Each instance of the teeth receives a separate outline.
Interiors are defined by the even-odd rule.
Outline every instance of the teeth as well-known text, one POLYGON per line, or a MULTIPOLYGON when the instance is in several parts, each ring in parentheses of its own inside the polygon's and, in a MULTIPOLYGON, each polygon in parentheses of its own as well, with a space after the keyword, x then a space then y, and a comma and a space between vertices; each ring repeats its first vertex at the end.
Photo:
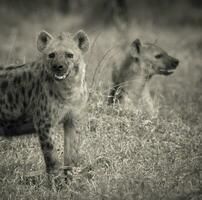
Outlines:
POLYGON ((61 80, 65 79, 69 74, 69 72, 68 72, 65 74, 60 76, 56 74, 54 75, 56 79, 61 80))
POLYGON ((174 72, 176 70, 174 69, 168 69, 170 70, 167 70, 163 71, 165 70, 160 70, 160 72, 174 72))
POLYGON ((173 73, 175 71, 173 70, 168 70, 169 73, 173 73))
POLYGON ((59 76, 55 74, 55 78, 61 80, 62 80, 66 78, 66 74, 65 74, 61 76, 59 76))

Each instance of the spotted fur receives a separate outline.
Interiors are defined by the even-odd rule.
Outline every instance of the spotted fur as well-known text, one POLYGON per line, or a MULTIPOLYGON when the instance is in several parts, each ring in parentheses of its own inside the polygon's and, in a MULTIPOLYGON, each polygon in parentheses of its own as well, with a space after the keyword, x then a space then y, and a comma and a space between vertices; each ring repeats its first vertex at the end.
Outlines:
POLYGON ((31 133, 36 131, 38 135, 44 157, 47 172, 51 173, 58 170, 60 166, 55 145, 57 141, 54 138, 56 126, 61 123, 64 128, 64 166, 71 166, 76 155, 74 140, 75 140, 75 122, 80 115, 81 110, 84 108, 87 100, 87 90, 85 78, 85 63, 82 55, 89 49, 89 42, 88 37, 85 32, 79 31, 74 35, 67 33, 63 33, 54 39, 48 32, 43 31, 38 35, 37 45, 38 49, 43 55, 36 61, 19 66, 13 66, 2 68, 0 72, 0 134, 6 137, 18 135, 21 131, 25 133, 31 133))

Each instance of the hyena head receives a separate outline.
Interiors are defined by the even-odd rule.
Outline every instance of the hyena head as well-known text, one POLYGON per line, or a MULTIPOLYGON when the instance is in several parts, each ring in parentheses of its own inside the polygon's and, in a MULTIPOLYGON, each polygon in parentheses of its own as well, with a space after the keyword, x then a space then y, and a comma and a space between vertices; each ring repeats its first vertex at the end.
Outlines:
POLYGON ((151 77, 156 74, 164 75, 168 75, 172 74, 178 65, 179 64, 179 60, 169 55, 163 50, 159 47, 153 44, 147 43, 143 45, 141 43, 139 39, 137 39, 132 42, 130 49, 130 53, 133 58, 138 62, 140 63, 141 68, 145 74, 149 77, 151 77))
POLYGON ((37 42, 37 47, 39 51, 43 54, 43 63, 45 68, 47 72, 51 77, 57 81, 62 81, 68 79, 74 78, 78 73, 79 71, 83 71, 84 70, 79 68, 85 67, 83 59, 83 54, 88 51, 89 47, 89 40, 87 35, 84 31, 80 30, 74 35, 69 34, 71 33, 61 33, 58 37, 54 38, 48 33, 45 31, 43 31, 39 34, 37 42))

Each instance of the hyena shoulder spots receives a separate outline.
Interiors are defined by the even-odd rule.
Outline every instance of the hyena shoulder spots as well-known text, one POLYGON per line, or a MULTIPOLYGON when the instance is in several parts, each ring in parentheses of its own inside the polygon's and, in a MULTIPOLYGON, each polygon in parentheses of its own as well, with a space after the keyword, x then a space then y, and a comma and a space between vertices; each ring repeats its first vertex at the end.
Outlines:
POLYGON ((25 64, 20 66, 12 66, 4 68, 0 72, 0 128, 1 132, 5 137, 18 135, 21 131, 25 133, 37 131, 46 165, 47 172, 50 173, 58 169, 60 165, 55 148, 54 130, 58 123, 62 123, 64 128, 64 165, 68 166, 72 164, 76 155, 74 155, 76 146, 74 143, 75 121, 83 108, 87 99, 87 89, 85 79, 85 69, 86 67, 83 55, 89 49, 89 40, 87 34, 81 30, 74 35, 67 33, 63 33, 54 39, 48 32, 43 31, 38 35, 37 48, 42 54, 40 58, 34 62, 25 64))
POLYGON ((140 100, 143 100, 147 106, 147 110, 152 113, 154 112, 153 101, 150 95, 149 88, 149 84, 153 76, 158 74, 166 76, 172 74, 178 65, 179 62, 177 58, 172 57, 166 52, 156 45, 148 43, 142 44, 139 39, 135 39, 132 43, 126 52, 123 60, 119 64, 115 64, 114 68, 112 72, 112 87, 110 91, 108 102, 110 104, 118 102, 126 104, 132 103, 133 105, 137 105, 140 100))

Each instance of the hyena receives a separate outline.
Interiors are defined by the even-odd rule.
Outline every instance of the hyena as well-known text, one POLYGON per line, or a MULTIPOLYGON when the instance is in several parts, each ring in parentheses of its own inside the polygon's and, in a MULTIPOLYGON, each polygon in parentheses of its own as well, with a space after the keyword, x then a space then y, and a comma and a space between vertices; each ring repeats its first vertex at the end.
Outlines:
POLYGON ((85 108, 85 104, 87 100, 87 88, 85 78, 86 65, 84 61, 84 53, 88 51, 89 47, 89 40, 87 34, 82 30, 74 34, 66 33, 62 33, 55 38, 45 31, 40 32, 37 41, 37 47, 42 55, 36 61, 19 66, 12 66, 1 69, 0 74, 0 132, 4 137, 8 137, 26 133, 32 133, 36 132, 38 135, 46 166, 46 171, 50 174, 59 171, 60 166, 55 145, 57 141, 54 138, 54 133, 57 125, 62 123, 64 130, 64 166, 72 166, 76 158, 77 147, 74 143, 75 139, 75 123, 80 115, 80 112, 85 108))
POLYGON ((125 106, 132 105, 137 105, 140 100, 144 101, 147 106, 147 112, 148 110, 152 116, 155 112, 153 101, 150 94, 149 85, 152 77, 157 74, 166 76, 172 74, 178 65, 179 64, 179 60, 169 55, 161 48, 154 44, 148 43, 142 44, 139 39, 135 39, 132 43, 128 49, 121 63, 115 64, 112 73, 112 80, 113 84, 109 94, 108 103, 110 104, 118 102, 123 102, 125 106))

